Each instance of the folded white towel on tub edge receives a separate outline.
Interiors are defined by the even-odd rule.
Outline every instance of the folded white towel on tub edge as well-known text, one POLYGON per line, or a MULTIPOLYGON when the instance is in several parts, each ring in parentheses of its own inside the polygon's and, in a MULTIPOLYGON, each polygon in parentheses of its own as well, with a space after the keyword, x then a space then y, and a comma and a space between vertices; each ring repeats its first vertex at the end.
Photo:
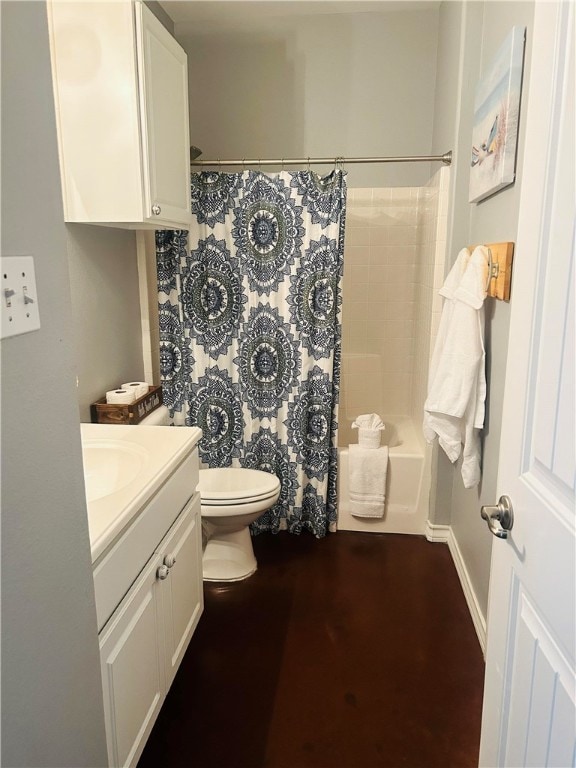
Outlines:
POLYGON ((351 514, 361 517, 376 517, 380 518, 384 516, 384 509, 388 460, 388 446, 377 448, 366 448, 352 443, 349 447, 349 464, 348 462, 350 508, 351 514))

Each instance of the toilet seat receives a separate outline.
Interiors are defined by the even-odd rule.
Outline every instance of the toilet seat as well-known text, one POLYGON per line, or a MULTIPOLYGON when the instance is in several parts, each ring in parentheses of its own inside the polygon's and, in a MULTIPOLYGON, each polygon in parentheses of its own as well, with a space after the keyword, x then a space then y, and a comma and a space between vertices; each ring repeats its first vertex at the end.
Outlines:
POLYGON ((264 502, 275 497, 276 495, 276 491, 269 494, 237 500, 233 499, 225 499, 215 500, 207 499, 201 495, 201 502, 204 506, 217 508, 223 506, 236 506, 240 507, 263 501, 264 502))
POLYGON ((240 468, 212 468, 200 470, 198 487, 202 504, 210 506, 251 504, 255 502, 268 500, 276 495, 280 487, 280 480, 273 474, 259 470, 240 468))

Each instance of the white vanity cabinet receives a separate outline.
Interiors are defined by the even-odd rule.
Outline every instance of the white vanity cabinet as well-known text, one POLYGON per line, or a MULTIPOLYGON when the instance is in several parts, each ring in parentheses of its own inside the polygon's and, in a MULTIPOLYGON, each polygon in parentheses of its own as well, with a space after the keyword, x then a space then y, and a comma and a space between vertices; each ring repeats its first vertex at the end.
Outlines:
POLYGON ((135 766, 138 760, 203 610, 201 518, 199 493, 195 492, 198 475, 198 451, 194 451, 178 468, 130 525, 95 564, 94 577, 98 622, 109 766, 135 766))
POLYGON ((141 229, 176 228, 188 229, 190 220, 190 156, 187 69, 187 58, 182 48, 141 0, 89 1, 49 0, 48 7, 52 69, 65 221, 141 229))

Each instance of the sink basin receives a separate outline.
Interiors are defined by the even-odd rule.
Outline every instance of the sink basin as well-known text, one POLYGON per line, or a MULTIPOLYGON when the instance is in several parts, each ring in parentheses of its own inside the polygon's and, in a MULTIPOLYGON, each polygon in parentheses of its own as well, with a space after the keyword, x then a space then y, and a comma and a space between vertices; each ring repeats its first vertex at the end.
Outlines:
POLYGON ((104 554, 122 532, 137 519, 139 513, 162 486, 183 460, 190 455, 203 434, 198 427, 179 427, 82 423, 81 434, 85 487, 92 560, 93 564, 104 554))
POLYGON ((90 439, 83 442, 83 457, 86 498, 88 503, 116 493, 134 480, 145 465, 149 453, 140 446, 124 441, 90 439))

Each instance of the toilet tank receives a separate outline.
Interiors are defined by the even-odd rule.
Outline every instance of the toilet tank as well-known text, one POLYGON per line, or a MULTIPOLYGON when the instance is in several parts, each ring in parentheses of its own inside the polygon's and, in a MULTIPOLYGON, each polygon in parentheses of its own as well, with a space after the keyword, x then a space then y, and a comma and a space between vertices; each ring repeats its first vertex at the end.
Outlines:
POLYGON ((170 417, 168 409, 164 404, 156 409, 138 423, 142 426, 166 426, 173 425, 173 421, 170 417))

